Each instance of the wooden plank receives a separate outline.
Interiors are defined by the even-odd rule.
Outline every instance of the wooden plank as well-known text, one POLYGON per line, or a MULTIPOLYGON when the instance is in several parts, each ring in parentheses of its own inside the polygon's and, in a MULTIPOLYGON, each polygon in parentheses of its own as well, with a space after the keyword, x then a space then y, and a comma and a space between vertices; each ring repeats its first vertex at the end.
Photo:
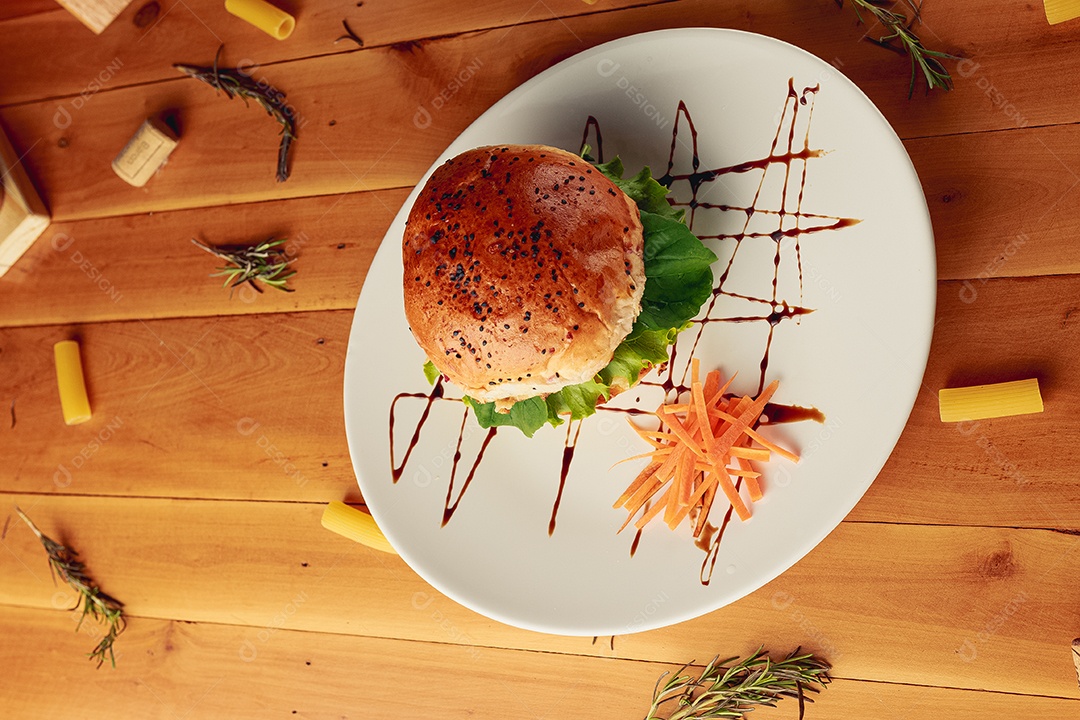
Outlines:
MULTIPOLYGON (((280 627, 257 628, 136 618, 124 635, 116 669, 95 669, 82 657, 91 638, 71 631, 74 626, 58 612, 0 607, 0 631, 26 642, 1 644, 0 657, 10 668, 0 693, 7 717, 64 717, 77 704, 80 719, 130 717, 167 720, 186 718, 468 717, 473 718, 539 717, 538 713, 581 706, 600 707, 615 717, 629 717, 647 710, 653 684, 663 668, 655 664, 345 636, 295 632, 287 616, 280 627), (63 693, 50 690, 60 677, 72 684, 63 693)), ((1049 710, 1062 704, 1031 698, 1032 708, 1049 710)), ((277 612, 307 607, 287 598, 277 612)), ((958 707, 976 700, 954 692, 958 707)))
POLYGON ((936 238, 939 279, 977 279, 976 285, 993 277, 1072 273, 1080 272, 1080 246, 1072 240, 1080 233, 1080 216, 1074 211, 1080 199, 1080 127, 1071 126, 911 140, 905 142, 921 179, 933 221, 936 238))
MULTIPOLYGON (((268 119, 227 101, 190 78, 104 91, 58 104, 52 100, 7 108, 0 113, 18 147, 34 147, 29 162, 38 174, 58 220, 412 185, 437 154, 480 112, 526 79, 563 58, 598 43, 635 32, 673 26, 725 24, 775 33, 838 63, 856 79, 905 137, 1014 127, 1022 124, 1002 112, 986 112, 986 97, 980 89, 965 101, 961 92, 912 101, 905 98, 903 71, 882 60, 881 50, 837 31, 837 7, 824 2, 793 25, 788 7, 770 7, 747 18, 704 1, 631 9, 611 17, 604 13, 388 46, 258 68, 256 75, 288 93, 301 123, 292 179, 280 185, 273 180, 277 126, 268 119), (179 110, 183 137, 167 168, 145 189, 123 187, 110 171, 109 162, 147 115, 179 110), (427 124, 411 121, 451 86, 456 89, 427 124), (207 157, 229 157, 229 163, 205 163, 207 157)), ((986 59, 976 77, 1014 76, 1019 103, 1026 109, 1038 96, 1049 110, 1029 122, 1076 122, 1075 110, 1055 100, 1071 91, 1071 78, 1080 76, 1080 47, 1074 45, 1035 45, 1038 57, 986 59), (1046 79, 1041 83, 1028 82, 1034 72, 1046 79)), ((212 50, 191 48, 174 60, 210 63, 212 50)), ((1017 8, 1018 21, 1028 22, 1033 12, 1017 8)), ((227 54, 226 62, 239 62, 245 54, 227 54)))
POLYGON ((320 2, 291 7, 298 22, 291 37, 280 42, 226 12, 222 0, 186 0, 181 2, 134 3, 103 36, 93 37, 73 16, 55 8, 55 0, 41 0, 55 12, 35 15, 43 10, 32 6, 34 0, 22 0, 26 8, 18 14, 6 7, 11 0, 4 1, 0 16, 0 32, 6 40, 0 47, 0 67, 26 67, 24 72, 8 73, 0 87, 0 106, 51 98, 90 97, 101 87, 116 88, 174 78, 173 64, 211 57, 220 45, 226 45, 226 57, 237 51, 236 59, 251 58, 263 65, 312 56, 346 53, 358 49, 353 41, 334 42, 345 33, 341 22, 346 19, 368 49, 423 38, 514 25, 644 4, 650 0, 606 0, 602 6, 590 6, 578 0, 550 0, 530 6, 511 0, 496 0, 452 6, 418 2, 368 3, 359 8, 355 2, 320 2), (73 51, 44 56, 38 49, 55 44, 73 51), (140 10, 152 4, 159 6, 157 12, 140 10))
MULTIPOLYGON (((522 631, 481 617, 435 592, 399 559, 353 543, 320 528, 321 505, 293 503, 167 500, 8 495, 45 531, 75 546, 103 589, 126 603, 132 616, 273 628, 290 601, 297 607, 286 615, 288 630, 406 639, 475 647, 500 647, 678 663, 765 646, 786 649, 798 644, 831 659, 839 677, 1067 697, 1075 693, 1075 676, 1067 655, 1080 615, 1075 602, 1074 579, 1080 537, 1051 531, 845 523, 789 571, 750 596, 703 617, 665 629, 595 641, 522 631)), ((40 545, 16 518, 11 518, 0 557, 0 603, 41 608, 66 607, 63 592, 52 585, 40 545)), ((667 594, 658 587, 656 603, 663 604, 667 594)))
MULTIPOLYGON (((1076 468, 1080 461, 1073 410, 1080 398, 1080 357, 1063 349, 1078 346, 1080 276, 1063 277, 940 283, 937 320, 930 361, 909 424, 886 466, 851 516, 860 520, 951 523, 960 515, 981 523, 1026 526, 1041 518, 1049 527, 1080 528, 1080 517, 1071 511, 1080 504, 1080 489, 1071 473, 1059 473, 1058 468, 1076 468), (945 425, 938 420, 937 389, 1038 376, 1046 408, 1043 414, 945 425)), ((869 336, 887 343, 883 332, 869 336)))
POLYGON ((349 308, 354 307, 370 262, 408 190, 383 191, 230 206, 56 224, 0 282, 1 326, 188 316, 205 316, 349 308), (209 244, 250 244, 270 237, 289 238, 283 247, 294 260, 297 275, 289 282, 295 292, 285 293, 272 289, 260 295, 248 287, 225 291, 220 280, 207 276, 222 264, 190 243, 194 236, 209 244))
MULTIPOLYGON (((115 669, 95 671, 79 656, 87 637, 73 633, 57 612, 0 607, 0 631, 26 642, 3 644, 0 658, 10 670, 1 696, 12 717, 59 717, 71 709, 71 692, 47 692, 60 676, 77 686, 80 718, 108 720, 117 716, 169 720, 182 716, 195 718, 352 717, 356 707, 367 717, 454 717, 487 718, 569 716, 586 712, 590 717, 619 718, 644 716, 655 680, 662 671, 677 671, 679 666, 484 648, 468 648, 357 637, 296 632, 289 627, 275 628, 263 643, 255 628, 137 618, 123 638, 127 650, 115 669)), ((885 707, 890 717, 947 717, 959 720, 1021 716, 1035 720, 1056 720, 1076 714, 1080 701, 842 680, 836 680, 807 710, 809 717, 881 717, 885 707)), ((794 719, 798 712, 789 699, 774 709, 756 709, 754 717, 794 719)))
POLYGON ((143 321, 7 331, 0 343, 6 371, 2 376, 4 462, 0 466, 4 489, 57 492, 282 499, 358 498, 345 440, 341 394, 343 366, 352 312, 328 312, 151 322, 143 321), (79 338, 93 419, 78 426, 65 426, 60 416, 51 347, 57 340, 79 338), (14 422, 8 415, 14 402, 14 422), (19 448, 14 457, 7 448, 19 448))
MULTIPOLYGON (((344 435, 341 394, 343 365, 352 311, 327 312, 0 329, 0 355, 10 370, 0 376, 0 443, 19 448, 18 456, 0 466, 0 482, 7 491, 325 501, 357 496, 344 435), (80 335, 94 420, 72 428, 61 423, 50 345, 73 334, 80 335), (7 410, 14 401, 17 424, 11 428, 7 410), (158 468, 151 483, 145 477, 147 468, 158 468)), ((1071 469, 1080 464, 1080 454, 1067 413, 1080 399, 1078 358, 1060 349, 1076 345, 1080 276, 995 280, 971 286, 979 293, 973 304, 961 300, 962 283, 941 284, 937 333, 923 385, 906 430, 887 465, 852 517, 866 520, 1070 528, 1080 526, 1080 503, 1071 469), (1014 379, 1035 374, 1041 378, 1047 410, 1042 414, 962 426, 940 424, 935 393, 941 387, 1014 379)), ((884 330, 865 329, 868 339, 889 342, 884 330)), ((837 428, 826 421, 818 437, 824 443, 837 428)))
MULTIPOLYGON (((108 81, 111 88, 168 79, 171 65, 196 49, 210 55, 220 43, 243 46, 245 55, 264 64, 354 49, 353 43, 333 44, 341 34, 341 20, 347 18, 369 48, 496 27, 505 27, 593 13, 603 25, 617 23, 616 36, 662 27, 707 25, 737 28, 772 35, 796 44, 842 67, 909 137, 1075 121, 1076 112, 1057 100, 1061 92, 1071 92, 1079 61, 1069 28, 1050 28, 1039 8, 1015 5, 1003 8, 991 0, 979 0, 966 4, 967 13, 956 13, 947 5, 923 7, 920 33, 930 47, 961 54, 967 61, 948 64, 957 81, 954 93, 907 101, 908 61, 860 41, 867 29, 857 25, 852 11, 825 5, 801 9, 796 23, 787 4, 745 0, 717 5, 701 0, 659 4, 640 0, 610 0, 592 6, 575 0, 552 0, 526 9, 511 0, 442 7, 408 2, 307 8, 299 15, 297 29, 287 43, 275 41, 229 17, 214 0, 191 0, 174 12, 164 12, 150 25, 139 28, 125 19, 97 43, 86 43, 82 28, 62 17, 24 21, 4 29, 12 44, 0 48, 0 59, 6 66, 26 61, 42 43, 59 42, 80 52, 36 64, 32 75, 9 77, 0 92, 0 105, 81 94, 101 70, 120 58, 124 71, 108 81), (609 15, 614 8, 650 4, 655 8, 609 15), (153 31, 154 43, 140 40, 153 31)), ((569 20, 565 26, 589 44, 588 31, 569 20)))

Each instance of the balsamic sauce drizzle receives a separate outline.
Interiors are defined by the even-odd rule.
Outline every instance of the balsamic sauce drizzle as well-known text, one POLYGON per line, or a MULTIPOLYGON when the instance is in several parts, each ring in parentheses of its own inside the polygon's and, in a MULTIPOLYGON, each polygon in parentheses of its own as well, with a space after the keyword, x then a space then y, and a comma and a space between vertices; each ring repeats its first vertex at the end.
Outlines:
POLYGON ((392 476, 392 480, 395 485, 400 479, 411 455, 417 444, 423 427, 429 415, 434 401, 443 397, 443 379, 439 376, 430 393, 401 393, 397 394, 391 404, 389 412, 389 442, 392 476), (426 405, 414 430, 406 451, 399 466, 394 464, 394 433, 396 405, 402 398, 426 398, 426 405))
MULTIPOLYGON (((693 357, 707 325, 714 323, 768 323, 768 333, 759 367, 758 395, 764 388, 775 329, 792 318, 797 323, 814 309, 803 306, 802 238, 840 230, 858 223, 858 219, 806 212, 802 209, 810 160, 821 157, 825 151, 810 147, 810 123, 820 84, 797 89, 791 77, 781 115, 766 156, 713 169, 702 169, 698 148, 698 133, 685 102, 678 103, 666 172, 657 180, 674 191, 683 184, 690 189, 690 199, 671 203, 688 210, 687 224, 693 230, 698 209, 746 215, 739 232, 698 236, 703 240, 735 244, 701 316, 687 332, 693 338, 688 357, 693 357), (724 289, 743 241, 768 238, 775 244, 771 291, 767 296, 753 296, 724 289), (762 171, 751 203, 747 207, 705 201, 713 182, 727 175, 748 173, 762 171), (784 241, 793 241, 799 280, 799 303, 794 305, 778 297, 779 274, 784 241), (769 168, 779 165, 784 167, 784 181, 778 208, 759 208, 769 168), (720 297, 740 299, 762 307, 761 312, 726 316, 716 313, 720 297), (676 172, 676 155, 680 147, 691 152, 690 172, 676 172), (755 214, 775 219, 773 231, 749 230, 755 214), (788 207, 794 183, 791 167, 797 163, 798 189, 792 211, 788 207), (799 144, 795 135, 801 111, 806 113, 805 132, 799 144), (690 144, 679 134, 684 123, 690 144)), ((445 398, 442 378, 438 379, 429 393, 398 393, 390 405, 390 457, 393 482, 398 483, 417 444, 435 401, 461 402, 460 398, 445 398), (396 404, 403 399, 422 399, 426 403, 399 464, 395 464, 394 435, 396 404)), ((468 414, 466 407, 459 430, 442 518, 444 527, 451 519, 473 479, 498 428, 489 428, 455 499, 454 494, 468 414)), ((701 584, 709 586, 719 554, 719 547, 734 510, 729 506, 719 527, 708 523, 695 543, 705 554, 700 573, 701 584)), ((568 422, 561 462, 559 484, 548 525, 549 536, 553 534, 567 478, 571 470, 582 421, 568 422)), ((672 346, 670 361, 661 370, 659 380, 642 381, 641 385, 661 388, 668 399, 688 390, 689 359, 682 366, 680 377, 676 381, 677 346, 672 346)), ((768 403, 761 424, 808 421, 824 422, 825 416, 817 408, 768 403)), ((588 116, 582 137, 582 146, 589 143, 598 162, 604 162, 602 133, 596 117, 588 116)), ((597 411, 636 415, 649 413, 643 409, 600 406, 597 411)), ((633 557, 642 535, 638 529, 629 548, 633 557)), ((741 486, 741 478, 736 478, 736 490, 741 486)))
POLYGON ((590 128, 595 132, 595 145, 590 145, 595 151, 595 157, 599 163, 603 163, 603 143, 602 136, 598 120, 594 117, 590 115, 587 119, 583 133, 581 142, 578 149, 584 148, 588 143, 590 128))
POLYGON ((557 496, 553 505, 548 528, 549 537, 553 535, 556 525, 556 518, 563 494, 567 477, 570 469, 580 432, 582 420, 567 422, 567 429, 562 456, 560 478, 557 496))

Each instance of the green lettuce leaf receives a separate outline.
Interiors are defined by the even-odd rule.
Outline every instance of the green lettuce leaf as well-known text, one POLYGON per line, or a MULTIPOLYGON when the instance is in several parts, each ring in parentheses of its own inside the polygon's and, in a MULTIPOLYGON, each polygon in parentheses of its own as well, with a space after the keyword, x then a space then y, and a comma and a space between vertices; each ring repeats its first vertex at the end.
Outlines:
POLYGON ((595 413, 595 408, 600 399, 606 400, 610 398, 610 389, 608 385, 594 380, 566 387, 547 396, 546 401, 548 412, 547 421, 554 426, 561 424, 567 415, 572 420, 584 418, 595 413))
POLYGON ((434 385, 441 374, 430 360, 427 360, 424 364, 423 369, 426 379, 430 385, 434 385))
POLYGON ((638 333, 636 337, 628 337, 616 348, 612 360, 597 374, 600 381, 609 388, 616 387, 627 389, 635 385, 645 370, 668 361, 669 357, 668 346, 673 343, 678 333, 674 328, 665 330, 645 330, 638 333))
POLYGON ((712 263, 718 258, 683 223, 683 210, 673 208, 667 201, 668 189, 656 181, 647 166, 631 178, 623 179, 624 167, 617 157, 609 163, 594 165, 636 203, 641 211, 644 241, 645 284, 641 311, 628 337, 616 348, 612 360, 591 381, 566 387, 543 398, 536 397, 515 403, 507 414, 496 412, 494 403, 482 403, 470 397, 464 397, 482 427, 516 426, 529 438, 546 423, 556 427, 567 419, 577 420, 594 414, 599 400, 610 398, 612 388, 627 389, 635 385, 645 370, 668 361, 669 347, 697 314, 713 291, 712 263))
POLYGON ((516 402, 511 408, 508 414, 496 412, 494 403, 481 403, 470 397, 464 396, 463 401, 473 409, 476 418, 481 427, 487 428, 495 426, 514 426, 519 428, 526 436, 531 438, 536 431, 549 421, 549 412, 545 399, 539 396, 516 402))
POLYGON ((713 281, 711 265, 717 258, 683 223, 648 212, 641 212, 644 229, 644 254, 646 281, 642 298, 642 308, 630 337, 646 330, 682 329, 695 317, 712 293, 713 281))

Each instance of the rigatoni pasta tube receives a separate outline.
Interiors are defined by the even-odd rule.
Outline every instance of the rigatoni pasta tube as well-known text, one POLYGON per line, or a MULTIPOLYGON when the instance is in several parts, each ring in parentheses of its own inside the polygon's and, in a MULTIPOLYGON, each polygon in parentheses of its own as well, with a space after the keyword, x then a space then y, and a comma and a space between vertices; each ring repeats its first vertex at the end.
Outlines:
POLYGON ((225 8, 229 13, 246 21, 280 41, 290 36, 295 26, 295 20, 290 14, 263 0, 225 0, 225 8))
POLYGON ((338 501, 332 501, 324 510, 321 521, 323 527, 347 538, 381 551, 393 554, 397 554, 369 514, 338 501))
POLYGON ((1075 18, 1080 17, 1080 0, 1044 0, 1044 6, 1045 12, 1048 22, 1052 25, 1064 22, 1075 18))
POLYGON ((1043 404, 1037 379, 1032 379, 969 387, 941 389, 939 393, 939 410, 941 422, 959 422, 1043 412, 1043 404))
POLYGON ((54 357, 62 412, 66 424, 73 425, 85 422, 91 419, 91 411, 86 390, 81 361, 79 346, 76 341, 68 340, 59 342, 54 345, 54 357))

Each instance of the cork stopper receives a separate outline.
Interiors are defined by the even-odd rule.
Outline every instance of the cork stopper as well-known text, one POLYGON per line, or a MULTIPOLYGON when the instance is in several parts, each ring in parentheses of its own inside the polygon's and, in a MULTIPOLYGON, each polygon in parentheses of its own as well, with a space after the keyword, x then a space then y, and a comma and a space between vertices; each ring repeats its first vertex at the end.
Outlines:
POLYGON ((1080 0, 1044 0, 1044 7, 1048 22, 1051 25, 1057 24, 1080 17, 1080 0))
POLYGON ((177 144, 177 138, 171 129, 155 119, 147 119, 140 127, 113 161, 112 166, 117 175, 126 182, 135 187, 143 187, 156 172, 162 167, 177 144))

